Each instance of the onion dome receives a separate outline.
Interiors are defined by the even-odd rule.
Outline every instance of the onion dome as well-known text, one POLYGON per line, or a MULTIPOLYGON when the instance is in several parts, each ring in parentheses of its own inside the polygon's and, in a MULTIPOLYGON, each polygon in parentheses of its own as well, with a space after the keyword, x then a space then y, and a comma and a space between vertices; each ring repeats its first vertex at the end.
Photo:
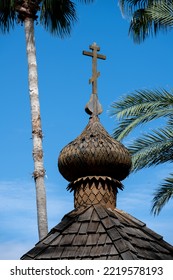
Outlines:
POLYGON ((95 43, 89 47, 93 52, 88 52, 84 51, 83 54, 92 57, 92 76, 89 81, 89 83, 92 83, 92 93, 90 99, 85 108, 86 112, 91 116, 88 124, 82 133, 73 141, 63 148, 59 155, 58 164, 59 170, 65 179, 72 182, 82 177, 93 176, 105 176, 113 178, 119 181, 125 179, 128 175, 130 171, 131 165, 131 159, 130 155, 128 151, 122 144, 111 137, 101 124, 99 120, 98 115, 102 113, 102 108, 99 102, 97 92, 97 79, 100 74, 97 70, 97 58, 106 59, 105 56, 97 53, 100 49, 95 43))
POLYGON ((58 166, 60 172, 66 180, 71 181, 77 180, 79 178, 89 176, 107 176, 118 180, 122 180, 126 178, 130 172, 131 164, 131 158, 128 151, 122 144, 111 137, 103 127, 99 121, 98 117, 94 116, 96 117, 91 117, 89 123, 81 134, 73 141, 63 148, 63 149, 60 153, 58 161, 58 166))

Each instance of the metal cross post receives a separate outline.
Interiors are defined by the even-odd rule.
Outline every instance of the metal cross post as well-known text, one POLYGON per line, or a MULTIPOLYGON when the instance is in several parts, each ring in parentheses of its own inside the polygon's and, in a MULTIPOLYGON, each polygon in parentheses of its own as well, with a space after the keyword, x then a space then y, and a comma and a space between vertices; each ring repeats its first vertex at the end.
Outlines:
POLYGON ((91 98, 86 108, 87 109, 87 113, 91 114, 93 113, 97 115, 101 113, 102 111, 101 106, 98 101, 97 92, 97 79, 100 75, 100 72, 97 72, 97 58, 105 60, 107 56, 99 54, 96 52, 100 51, 100 47, 95 43, 94 43, 88 47, 92 50, 92 52, 84 51, 83 50, 83 55, 91 56, 92 58, 92 76, 89 80, 89 83, 92 83, 92 93, 91 98))

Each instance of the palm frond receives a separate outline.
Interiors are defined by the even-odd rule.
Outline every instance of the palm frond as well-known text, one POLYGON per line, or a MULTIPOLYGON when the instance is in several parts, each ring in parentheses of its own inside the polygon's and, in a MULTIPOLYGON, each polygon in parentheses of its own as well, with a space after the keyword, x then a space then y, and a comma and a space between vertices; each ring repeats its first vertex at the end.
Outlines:
POLYGON ((135 10, 147 7, 148 5, 151 1, 152 0, 118 0, 118 4, 123 15, 131 15, 133 14, 135 10))
POLYGON ((133 116, 137 116, 144 113, 144 114, 149 111, 154 111, 154 110, 159 108, 163 109, 164 108, 168 108, 173 106, 173 91, 168 92, 164 89, 158 90, 151 90, 145 89, 147 90, 137 90, 133 93, 127 94, 129 95, 124 96, 118 101, 112 103, 110 113, 111 116, 115 116, 119 119, 121 119, 125 117, 133 116))
POLYGON ((147 37, 152 36, 156 36, 159 31, 167 32, 173 25, 173 4, 172 0, 119 0, 119 4, 122 14, 130 16, 130 20, 129 35, 131 35, 135 43, 140 43, 144 41, 147 37))
MULTIPOLYGON (((41 4, 40 13, 40 22, 46 30, 50 32, 53 35, 57 35, 62 38, 70 35, 73 24, 77 21, 76 6, 74 2, 69 0, 43 0, 41 4)), ((85 4, 89 4, 94 2, 96 0, 79 0, 77 1, 85 4)))
POLYGON ((49 30, 51 34, 56 35, 57 35, 63 38, 65 36, 70 35, 71 29, 74 23, 77 19, 75 5, 72 1, 68 0, 44 0, 42 2, 40 14, 40 21, 41 23, 48 32, 49 30))
POLYGON ((15 7, 14 2, 16 1, 10 0, 0 0, 0 31, 5 34, 9 32, 11 28, 14 28, 14 26, 17 20, 17 16, 15 11, 15 7))
POLYGON ((168 28, 164 26, 161 26, 160 22, 158 22, 154 21, 151 15, 147 9, 137 9, 139 10, 135 11, 131 20, 129 30, 129 34, 133 39, 134 42, 139 44, 140 43, 144 41, 147 37, 157 35, 157 34, 162 28, 165 32, 167 29, 168 28))
POLYGON ((171 177, 165 179, 163 184, 162 182, 161 186, 156 190, 155 194, 154 192, 154 197, 152 201, 152 207, 151 211, 154 215, 158 215, 162 209, 165 204, 172 198, 173 198, 173 174, 170 174, 171 177))
POLYGON ((152 18, 155 23, 159 24, 160 28, 161 26, 164 28, 168 28, 173 26, 173 2, 171 1, 170 1, 161 0, 156 3, 150 6, 146 9, 147 14, 152 18))
POLYGON ((120 124, 118 126, 113 132, 113 136, 116 140, 120 141, 132 131, 133 129, 142 124, 147 123, 153 120, 155 120, 162 117, 170 117, 172 113, 172 108, 167 108, 169 109, 160 109, 156 110, 153 112, 147 112, 147 113, 140 116, 132 117, 122 120, 120 124))
POLYGON ((173 126, 173 116, 170 116, 167 122, 168 128, 169 126, 172 130, 173 126))
POLYGON ((135 140, 128 148, 130 152, 132 155, 132 171, 136 171, 141 169, 155 165, 162 164, 166 162, 172 162, 173 160, 173 132, 172 127, 167 127, 163 129, 153 130, 153 132, 148 134, 145 134, 141 137, 135 140))
POLYGON ((172 115, 173 101, 173 95, 165 90, 140 90, 142 91, 137 91, 124 97, 118 102, 114 102, 111 106, 112 107, 110 113, 111 115, 116 117, 119 121, 118 127, 114 130, 113 135, 114 138, 120 141, 132 131, 136 127, 140 124, 142 124, 161 117, 167 117, 172 115))

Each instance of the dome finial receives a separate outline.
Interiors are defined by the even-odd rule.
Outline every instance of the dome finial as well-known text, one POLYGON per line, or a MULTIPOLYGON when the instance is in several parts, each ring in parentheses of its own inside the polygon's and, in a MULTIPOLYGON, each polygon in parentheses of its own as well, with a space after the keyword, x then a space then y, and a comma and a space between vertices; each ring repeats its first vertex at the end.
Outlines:
POLYGON ((97 58, 105 60, 106 58, 106 56, 99 54, 96 52, 100 51, 100 47, 95 43, 94 43, 88 47, 92 50, 92 52, 84 51, 83 50, 83 55, 91 56, 92 58, 92 76, 89 80, 89 83, 92 83, 92 93, 90 99, 85 108, 86 112, 90 115, 94 115, 96 116, 102 113, 102 109, 101 105, 98 100, 97 89, 97 79, 100 75, 100 72, 97 72, 97 58))

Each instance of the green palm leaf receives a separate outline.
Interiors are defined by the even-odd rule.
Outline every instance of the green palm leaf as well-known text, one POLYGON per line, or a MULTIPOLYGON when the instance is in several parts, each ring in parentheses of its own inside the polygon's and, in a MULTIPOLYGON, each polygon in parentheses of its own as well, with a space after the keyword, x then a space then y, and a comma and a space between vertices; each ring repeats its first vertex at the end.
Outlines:
POLYGON ((125 137, 135 128, 141 124, 147 123, 150 121, 157 119, 161 117, 169 117, 172 113, 172 107, 171 109, 168 109, 167 108, 166 113, 164 109, 160 110, 156 110, 153 112, 149 112, 140 116, 132 117, 130 117, 126 119, 121 121, 117 128, 113 131, 113 136, 116 140, 120 141, 125 137))
MULTIPOLYGON (((40 21, 44 28, 52 34, 55 35, 62 37, 70 35, 73 24, 77 21, 76 6, 73 1, 67 0, 43 0, 41 5, 40 20, 40 21)), ((94 2, 94 0, 77 0, 86 4, 88 4, 94 2)))
POLYGON ((125 117, 132 116, 140 115, 139 114, 148 112, 148 110, 152 111, 157 108, 166 108, 169 106, 173 106, 173 91, 168 92, 164 89, 159 90, 155 89, 157 90, 137 90, 133 93, 131 93, 121 98, 119 101, 113 102, 110 113, 113 116, 117 115, 118 119, 121 119, 125 117))
POLYGON ((8 33, 12 27, 13 29, 17 20, 17 16, 14 7, 14 1, 10 0, 0 0, 0 31, 3 33, 8 33))
POLYGON ((151 0, 119 0, 118 3, 121 11, 123 15, 131 15, 133 14, 135 10, 143 8, 146 8, 150 2, 154 2, 151 0))
MULTIPOLYGON (((168 117, 167 127, 163 129, 153 130, 153 132, 145 135, 135 140, 129 149, 132 154, 132 160, 133 164, 132 171, 136 171, 142 168, 167 162, 173 162, 173 116, 172 101, 173 95, 171 92, 170 94, 163 90, 164 91, 146 92, 132 94, 120 101, 115 103, 112 105, 113 115, 116 115, 120 123, 119 128, 115 129, 114 133, 114 137, 120 140, 128 134, 135 127, 140 124, 161 117, 168 117), (153 117, 149 114, 153 112, 153 117)), ((119 4, 122 14, 128 17, 130 21, 129 33, 136 43, 140 43, 146 39, 147 37, 156 35, 160 31, 169 31, 173 26, 173 0, 119 0, 119 4)), ((164 205, 173 197, 173 173, 170 178, 166 178, 164 182, 154 194, 152 210, 154 215, 159 214, 164 205)))
POLYGON ((130 23, 129 32, 133 39, 135 43, 140 43, 146 39, 147 37, 156 35, 160 31, 168 31, 173 25, 173 0, 119 0, 119 5, 123 15, 127 15, 130 19, 130 23))
POLYGON ((173 101, 173 95, 165 90, 140 90, 142 91, 137 91, 124 97, 119 101, 112 104, 110 112, 112 116, 116 116, 120 123, 113 133, 113 137, 120 141, 132 131, 136 127, 140 124, 146 123, 152 120, 162 117, 169 117, 172 115, 173 101))
MULTIPOLYGON (((40 22, 47 31, 54 35, 57 35, 63 38, 65 36, 70 35, 71 30, 74 24, 77 20, 76 10, 76 6, 73 1, 67 0, 46 0, 34 1, 26 0, 26 5, 27 3, 30 9, 31 15, 35 19, 39 17, 40 22), (33 5, 33 9, 31 8, 33 5)), ((26 14, 22 14, 21 6, 24 5, 24 1, 6 0, 0 0, 0 31, 3 33, 8 33, 12 27, 13 29, 16 23, 24 21, 26 14)), ((79 0, 77 1, 86 4, 93 3, 95 0, 79 0)))
POLYGON ((169 174, 172 176, 170 177, 165 179, 164 183, 160 185, 162 186, 158 188, 154 194, 154 196, 153 201, 152 199, 153 205, 151 211, 154 215, 158 215, 166 203, 172 198, 173 198, 173 174, 169 174))
POLYGON ((165 1, 161 0, 156 3, 148 7, 148 9, 146 9, 147 14, 152 18, 154 22, 158 23, 161 26, 159 27, 168 28, 173 26, 173 2, 171 1, 165 1))
POLYGON ((169 128, 173 127, 173 116, 172 116, 168 119, 168 123, 167 121, 168 125, 168 127, 171 127, 169 128))
POLYGON ((136 171, 141 169, 145 167, 149 167, 153 165, 156 165, 167 162, 172 162, 173 160, 173 132, 172 127, 167 127, 164 129, 153 130, 153 133, 143 135, 143 136, 137 139, 133 142, 133 144, 128 147, 129 150, 132 155, 132 171, 136 171))
MULTIPOLYGON (((128 148, 132 156, 132 171, 137 171, 143 168, 154 166, 168 162, 173 162, 173 92, 162 89, 163 90, 143 90, 137 91, 124 97, 120 101, 112 103, 111 114, 119 119, 120 124, 114 132, 114 137, 119 140, 120 140, 133 130, 137 125, 149 122, 150 121, 159 118, 168 117, 167 123, 165 128, 161 128, 154 130, 149 134, 145 134, 135 140, 128 148)), ((162 208, 173 195, 173 177, 169 178, 166 178, 164 182, 155 194, 153 201, 152 212, 158 215, 162 208)))
MULTIPOLYGON (((40 18, 40 22, 46 30, 50 32, 51 34, 60 36, 62 39, 65 35, 66 36, 70 35, 73 24, 77 21, 76 7, 75 3, 69 0, 43 0, 41 6, 40 18)), ((77 0, 86 4, 88 4, 94 2, 94 0, 77 0)))
POLYGON ((151 13, 149 9, 137 9, 139 10, 135 11, 131 20, 129 30, 129 34, 133 39, 135 43, 140 43, 146 39, 150 34, 152 36, 157 35, 157 34, 160 30, 165 31, 167 31, 168 27, 165 25, 163 26, 160 21, 157 21, 153 20, 151 13))
POLYGON ((63 37, 70 34, 72 25, 77 19, 75 5, 72 1, 66 0, 44 0, 42 2, 40 14, 40 21, 44 28, 51 33, 58 36, 63 37))

